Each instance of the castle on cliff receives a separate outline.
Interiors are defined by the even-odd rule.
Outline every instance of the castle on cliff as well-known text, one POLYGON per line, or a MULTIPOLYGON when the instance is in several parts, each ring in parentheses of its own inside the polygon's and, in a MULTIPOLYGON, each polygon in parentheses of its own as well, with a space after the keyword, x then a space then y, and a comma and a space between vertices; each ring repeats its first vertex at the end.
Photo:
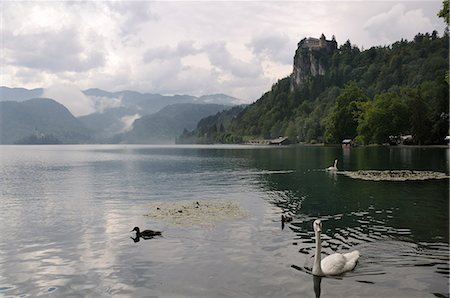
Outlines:
POLYGON ((330 57, 337 48, 337 43, 333 34, 332 40, 327 40, 323 33, 319 39, 311 37, 302 39, 299 43, 294 57, 293 72, 291 75, 291 91, 302 86, 312 77, 325 74, 329 66, 326 57, 330 57))

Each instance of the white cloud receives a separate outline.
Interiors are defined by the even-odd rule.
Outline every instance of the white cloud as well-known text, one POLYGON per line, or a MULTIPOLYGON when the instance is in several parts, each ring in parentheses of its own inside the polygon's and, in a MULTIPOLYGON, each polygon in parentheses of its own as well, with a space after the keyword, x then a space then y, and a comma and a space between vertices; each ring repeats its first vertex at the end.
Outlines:
POLYGON ((121 132, 126 132, 132 129, 132 128, 134 121, 142 117, 140 116, 142 115, 136 114, 132 115, 129 115, 125 116, 120 119, 123 124, 123 128, 122 128, 121 132))
POLYGON ((107 109, 121 107, 122 105, 122 97, 115 98, 109 97, 93 96, 89 96, 89 98, 93 101, 95 110, 97 112, 102 113, 107 109))
POLYGON ((50 88, 44 89, 43 97, 51 98, 57 101, 65 106, 75 116, 80 116, 89 114, 95 112, 95 104, 93 100, 86 96, 79 90, 77 86, 73 85, 65 84, 59 84, 51 86, 50 88))

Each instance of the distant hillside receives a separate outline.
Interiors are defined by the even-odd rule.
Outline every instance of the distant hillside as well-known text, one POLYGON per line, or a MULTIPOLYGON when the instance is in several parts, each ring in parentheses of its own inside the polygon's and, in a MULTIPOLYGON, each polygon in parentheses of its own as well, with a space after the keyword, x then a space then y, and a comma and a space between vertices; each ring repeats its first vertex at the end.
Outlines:
POLYGON ((401 135, 412 135, 416 144, 435 144, 442 143, 449 132, 449 93, 448 76, 449 54, 449 40, 447 32, 441 38, 435 30, 432 34, 417 34, 413 41, 401 40, 389 46, 375 47, 362 51, 348 41, 338 48, 334 39, 330 41, 323 36, 319 39, 306 38, 299 42, 294 58, 293 74, 280 80, 256 102, 246 107, 223 132, 215 134, 208 142, 221 142, 226 134, 229 140, 271 139, 282 135, 287 136, 293 142, 318 142, 339 143, 345 138, 355 139, 359 144, 386 143, 401 135))
POLYGON ((180 135, 185 129, 190 130, 196 127, 199 120, 207 116, 213 115, 220 111, 231 107, 227 106, 214 104, 202 104, 181 103, 168 106, 154 114, 145 116, 135 121, 131 130, 128 132, 122 135, 122 141, 129 143, 174 143, 176 137, 180 135))
POLYGON ((93 136, 98 139, 106 139, 111 137, 119 133, 125 132, 130 129, 132 124, 136 119, 141 117, 142 111, 130 108, 122 107, 118 107, 114 108, 110 108, 101 113, 94 113, 87 115, 78 117, 79 120, 88 128, 93 132, 93 136))
POLYGON ((0 143, 5 144, 11 144, 25 140, 37 135, 40 137, 49 136, 47 139, 53 139, 63 143, 87 143, 90 139, 90 131, 62 105, 52 99, 42 98, 37 98, 22 102, 8 101, 0 102, 0 143))
POLYGON ((181 103, 200 104, 209 104, 232 105, 241 101, 236 98, 222 94, 205 95, 200 97, 185 95, 179 95, 167 96, 159 94, 143 93, 132 91, 109 92, 99 89, 89 89, 82 92, 95 102, 105 107, 99 112, 94 113, 79 118, 85 125, 93 130, 96 138, 102 139, 111 137, 116 134, 125 132, 131 128, 131 124, 138 118, 156 113, 168 106, 181 103), (121 106, 116 106, 118 101, 121 106))
POLYGON ((246 105, 240 105, 224 111, 218 112, 214 115, 203 118, 198 123, 196 128, 192 131, 184 130, 182 134, 176 140, 178 144, 190 144, 195 143, 199 144, 218 143, 242 143, 242 138, 232 136, 234 135, 225 132, 229 128, 231 123, 244 109, 246 105))
POLYGON ((32 89, 18 88, 11 88, 3 86, 0 86, 0 101, 24 101, 29 99, 42 97, 44 90, 41 88, 32 89))
POLYGON ((169 95, 171 96, 149 93, 141 93, 134 91, 128 91, 130 90, 115 92, 110 92, 99 89, 89 89, 82 92, 90 97, 95 101, 101 98, 103 100, 108 99, 121 99, 121 106, 137 110, 141 110, 141 114, 146 115, 156 113, 166 106, 178 103, 207 103, 227 105, 233 105, 238 104, 241 100, 224 94, 218 94, 206 95, 199 97, 188 95, 169 95))

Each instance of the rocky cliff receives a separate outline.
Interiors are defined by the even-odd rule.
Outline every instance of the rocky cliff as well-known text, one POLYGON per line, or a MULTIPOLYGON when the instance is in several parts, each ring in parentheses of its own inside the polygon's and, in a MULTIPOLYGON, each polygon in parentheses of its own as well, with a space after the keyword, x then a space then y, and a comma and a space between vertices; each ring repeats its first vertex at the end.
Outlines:
POLYGON ((294 56, 293 71, 291 78, 291 90, 294 90, 300 87, 311 77, 319 75, 324 75, 329 67, 332 54, 337 48, 337 43, 334 37, 330 40, 327 40, 323 33, 320 39, 314 38, 305 38, 298 43, 298 47, 294 56))

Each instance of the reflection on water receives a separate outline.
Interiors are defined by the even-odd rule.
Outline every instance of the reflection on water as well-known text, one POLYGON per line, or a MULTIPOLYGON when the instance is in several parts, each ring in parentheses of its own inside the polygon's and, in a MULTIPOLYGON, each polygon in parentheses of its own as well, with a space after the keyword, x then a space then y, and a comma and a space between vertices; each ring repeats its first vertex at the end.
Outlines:
POLYGON ((277 297, 281 296, 322 297, 402 297, 447 296, 449 272, 448 181, 431 181, 388 183, 356 180, 324 171, 337 157, 339 170, 396 169, 428 170, 448 173, 450 149, 392 148, 356 148, 292 147, 272 148, 245 146, 167 146, 0 146, 0 165, 0 295, 9 296, 129 296, 138 297, 159 296, 202 297, 225 296, 277 297), (198 200, 230 200, 237 203, 246 213, 245 217, 207 224, 176 226, 144 216, 154 201, 180 202, 198 200), (362 255, 355 269, 338 278, 316 278, 311 275, 314 247, 313 221, 318 218, 324 222, 322 249, 324 255, 358 249, 362 255), (141 226, 164 231, 164 236, 145 241, 129 235, 130 226, 141 226), (292 221, 281 221, 281 214, 292 216, 292 221))
POLYGON ((314 288, 315 297, 318 298, 321 296, 321 285, 322 277, 317 276, 313 276, 313 280, 314 288))

